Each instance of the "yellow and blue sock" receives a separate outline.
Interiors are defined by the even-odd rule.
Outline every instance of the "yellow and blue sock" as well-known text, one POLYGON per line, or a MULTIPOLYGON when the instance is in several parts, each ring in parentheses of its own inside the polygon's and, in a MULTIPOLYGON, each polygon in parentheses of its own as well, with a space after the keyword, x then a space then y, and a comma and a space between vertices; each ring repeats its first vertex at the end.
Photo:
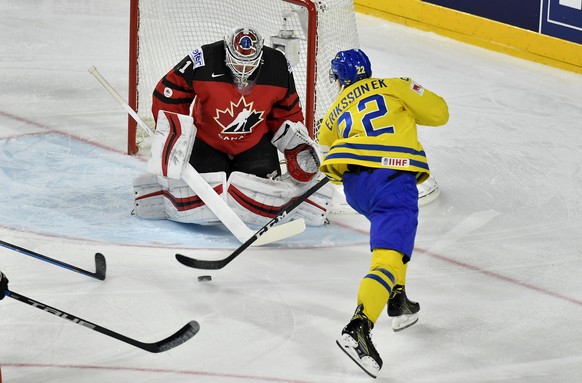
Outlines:
POLYGON ((384 309, 394 285, 404 283, 406 272, 406 266, 402 261, 402 253, 393 250, 383 249, 374 249, 372 253, 372 259, 369 273, 361 281, 358 292, 358 305, 364 304, 364 313, 374 324, 384 309))

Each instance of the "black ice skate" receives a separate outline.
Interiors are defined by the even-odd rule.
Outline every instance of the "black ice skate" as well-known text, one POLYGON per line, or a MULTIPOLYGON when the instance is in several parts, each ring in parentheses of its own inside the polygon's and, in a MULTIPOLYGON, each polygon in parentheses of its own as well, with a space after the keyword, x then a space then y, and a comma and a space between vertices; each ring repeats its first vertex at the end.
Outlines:
POLYGON ((374 325, 363 313, 363 305, 359 305, 349 324, 345 326, 340 337, 336 341, 337 345, 356 363, 371 377, 376 378, 377 374, 381 368, 383 363, 374 345, 371 340, 371 331, 374 325))
POLYGON ((413 325, 418 321, 419 317, 418 313, 420 309, 420 303, 409 300, 406 295, 405 286, 401 285, 395 285, 388 301, 387 310, 388 314, 392 319, 392 327, 395 332, 403 330, 413 325))

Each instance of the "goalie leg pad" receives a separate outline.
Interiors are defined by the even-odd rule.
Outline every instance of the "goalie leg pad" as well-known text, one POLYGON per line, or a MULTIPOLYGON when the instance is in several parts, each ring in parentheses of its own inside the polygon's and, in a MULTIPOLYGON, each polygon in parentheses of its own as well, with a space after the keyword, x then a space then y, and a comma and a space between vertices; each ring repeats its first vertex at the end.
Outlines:
MULTIPOLYGON (((214 224, 220 222, 214 213, 210 209, 182 179, 177 180, 158 176, 158 181, 161 185, 164 191, 164 206, 165 214, 167 219, 183 223, 208 224, 214 224)), ((221 195, 225 189, 226 185, 226 172, 214 172, 212 173, 202 173, 201 176, 210 186, 216 190, 217 194, 221 195)))
MULTIPOLYGON (((418 195, 418 206, 424 206, 430 204, 440 196, 440 190, 437 182, 434 177, 431 176, 421 183, 417 185, 418 195)), ((331 214, 359 214, 347 203, 343 189, 343 185, 334 185, 335 189, 335 192, 329 209, 331 214)))
MULTIPOLYGON (((311 184, 299 186, 290 179, 280 180, 267 179, 240 172, 234 172, 229 176, 227 199, 228 204, 243 221, 249 224, 260 226, 267 224, 281 209, 295 197, 308 190, 311 184)), ((284 222, 300 218, 304 218, 307 225, 314 226, 320 226, 327 222, 327 214, 331 193, 325 186, 285 217, 284 222)))
POLYGON ((347 202, 343 189, 343 184, 337 185, 329 184, 333 185, 334 191, 329 210, 331 214, 358 214, 347 202))
POLYGON ((144 219, 166 219, 164 204, 163 190, 160 184, 158 183, 156 175, 148 173, 135 177, 133 181, 134 195, 134 214, 138 217, 144 219))
POLYGON ((424 206, 429 204, 438 198, 440 194, 440 189, 436 180, 434 177, 430 176, 430 177, 420 184, 417 185, 419 195, 418 200, 419 206, 424 206))
MULTIPOLYGON (((296 215, 304 219, 307 225, 314 226, 321 226, 328 223, 327 216, 330 210, 331 201, 335 192, 333 184, 328 183, 318 190, 296 209, 296 215)), ((302 186, 299 193, 296 196, 300 195, 307 191, 314 183, 315 179, 306 186, 302 186)))

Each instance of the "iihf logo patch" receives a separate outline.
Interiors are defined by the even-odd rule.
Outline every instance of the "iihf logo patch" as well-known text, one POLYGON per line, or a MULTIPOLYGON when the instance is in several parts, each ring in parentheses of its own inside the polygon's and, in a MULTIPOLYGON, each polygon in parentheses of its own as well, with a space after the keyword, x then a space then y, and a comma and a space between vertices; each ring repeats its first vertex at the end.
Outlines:
POLYGON ((381 161, 382 165, 385 166, 401 168, 408 168, 410 165, 410 160, 406 158, 397 158, 383 157, 381 161))
POLYGON ((421 96, 422 96, 424 92, 424 88, 419 84, 413 81, 411 81, 411 83, 410 88, 415 92, 421 96))

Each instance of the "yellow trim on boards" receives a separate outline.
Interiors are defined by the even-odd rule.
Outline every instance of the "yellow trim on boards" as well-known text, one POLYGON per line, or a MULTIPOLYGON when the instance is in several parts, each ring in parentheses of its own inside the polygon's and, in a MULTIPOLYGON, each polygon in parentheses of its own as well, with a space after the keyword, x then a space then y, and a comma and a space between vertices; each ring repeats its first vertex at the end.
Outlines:
POLYGON ((360 13, 370 15, 418 29, 433 32, 460 41, 495 51, 577 73, 582 74, 582 45, 552 37, 502 23, 417 0, 354 0, 355 10, 360 13))

